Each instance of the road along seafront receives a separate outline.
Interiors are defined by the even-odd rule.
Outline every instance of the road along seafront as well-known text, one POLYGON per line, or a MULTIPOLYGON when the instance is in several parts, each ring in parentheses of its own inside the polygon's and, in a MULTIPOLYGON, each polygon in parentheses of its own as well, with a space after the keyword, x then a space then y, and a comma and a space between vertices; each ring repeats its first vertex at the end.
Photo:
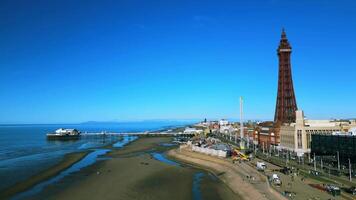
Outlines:
POLYGON ((127 200, 132 199, 168 199, 172 200, 185 199, 191 199, 195 200, 206 199, 216 200, 223 199, 242 199, 231 190, 227 186, 208 171, 196 168, 167 158, 165 152, 178 146, 167 145, 173 140, 169 137, 141 137, 120 148, 112 148, 104 155, 100 156, 97 162, 76 172, 65 177, 59 181, 52 183, 44 188, 38 193, 26 199, 123 199, 127 200))
POLYGON ((210 171, 229 187, 233 192, 237 194, 243 199, 250 200, 248 199, 261 200, 273 199, 276 200, 283 200, 287 199, 270 187, 266 178, 262 175, 255 169, 245 163, 233 164, 230 160, 222 158, 215 157, 200 153, 194 152, 191 149, 188 145, 182 145, 178 148, 169 150, 167 154, 168 157, 182 162, 191 164, 202 168, 210 171))

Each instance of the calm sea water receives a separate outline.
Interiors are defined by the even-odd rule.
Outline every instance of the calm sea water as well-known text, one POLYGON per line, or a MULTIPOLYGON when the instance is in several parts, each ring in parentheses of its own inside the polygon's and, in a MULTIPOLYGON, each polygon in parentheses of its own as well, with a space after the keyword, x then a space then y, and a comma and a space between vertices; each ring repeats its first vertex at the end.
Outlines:
POLYGON ((1 190, 15 183, 28 178, 33 175, 58 163, 64 155, 73 152, 82 151, 86 149, 93 149, 120 140, 117 136, 106 138, 105 139, 101 138, 85 137, 79 140, 73 141, 48 141, 46 138, 46 133, 51 132, 59 128, 75 128, 83 132, 99 132, 103 131, 112 132, 128 132, 149 131, 158 130, 170 127, 186 125, 188 122, 133 122, 129 123, 103 124, 88 124, 54 125, 0 125, 0 190, 1 190))

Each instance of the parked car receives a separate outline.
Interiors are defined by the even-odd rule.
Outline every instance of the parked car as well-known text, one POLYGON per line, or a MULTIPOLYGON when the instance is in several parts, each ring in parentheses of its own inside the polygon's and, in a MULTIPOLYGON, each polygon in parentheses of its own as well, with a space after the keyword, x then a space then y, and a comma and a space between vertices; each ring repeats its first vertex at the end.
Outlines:
POLYGON ((326 191, 330 193, 334 196, 341 195, 341 191, 339 187, 332 185, 326 185, 325 187, 326 191))
POLYGON ((281 186, 282 185, 282 181, 281 180, 277 174, 273 174, 271 178, 270 177, 270 182, 271 182, 275 185, 277 186, 281 186))
POLYGON ((347 192, 353 195, 356 195, 356 187, 351 187, 347 189, 347 192))
POLYGON ((308 172, 310 173, 309 174, 316 176, 320 176, 322 174, 320 172, 313 170, 312 170, 308 172))
POLYGON ((296 194, 295 192, 288 191, 284 191, 282 194, 287 197, 293 199, 291 198, 295 198, 296 194))
POLYGON ((280 172, 284 174, 288 175, 292 173, 292 171, 289 167, 285 167, 281 169, 280 168, 280 172))

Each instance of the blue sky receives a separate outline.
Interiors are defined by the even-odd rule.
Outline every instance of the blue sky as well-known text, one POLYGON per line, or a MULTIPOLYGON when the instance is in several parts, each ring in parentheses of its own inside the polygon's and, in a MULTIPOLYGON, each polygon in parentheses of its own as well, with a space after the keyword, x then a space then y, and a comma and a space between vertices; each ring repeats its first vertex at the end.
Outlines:
POLYGON ((308 118, 319 119, 356 117, 356 3, 352 1, 282 1, 278 0, 262 1, 183 1, 163 1, 127 0, 123 1, 35 0, 0 0, 0 123, 61 123, 94 120, 102 121, 111 120, 234 118, 239 116, 239 96, 243 96, 245 101, 245 119, 273 119, 277 89, 278 62, 276 52, 282 27, 286 29, 287 35, 293 48, 292 59, 293 78, 298 107, 303 110, 308 118))

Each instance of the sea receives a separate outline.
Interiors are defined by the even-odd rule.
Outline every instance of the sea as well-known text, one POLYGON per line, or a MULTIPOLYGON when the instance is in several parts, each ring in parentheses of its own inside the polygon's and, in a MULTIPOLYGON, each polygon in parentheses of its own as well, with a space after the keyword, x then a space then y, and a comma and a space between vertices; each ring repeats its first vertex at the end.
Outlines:
POLYGON ((91 149, 96 149, 123 139, 119 136, 105 137, 83 137, 79 140, 63 141, 55 141, 47 140, 46 134, 54 131, 59 128, 75 128, 82 132, 109 132, 122 133, 148 131, 155 131, 183 126, 193 122, 184 121, 144 121, 140 122, 129 122, 107 123, 95 123, 69 124, 38 124, 0 125, 0 191, 18 182, 25 180, 34 175, 59 163, 66 154, 91 149))

